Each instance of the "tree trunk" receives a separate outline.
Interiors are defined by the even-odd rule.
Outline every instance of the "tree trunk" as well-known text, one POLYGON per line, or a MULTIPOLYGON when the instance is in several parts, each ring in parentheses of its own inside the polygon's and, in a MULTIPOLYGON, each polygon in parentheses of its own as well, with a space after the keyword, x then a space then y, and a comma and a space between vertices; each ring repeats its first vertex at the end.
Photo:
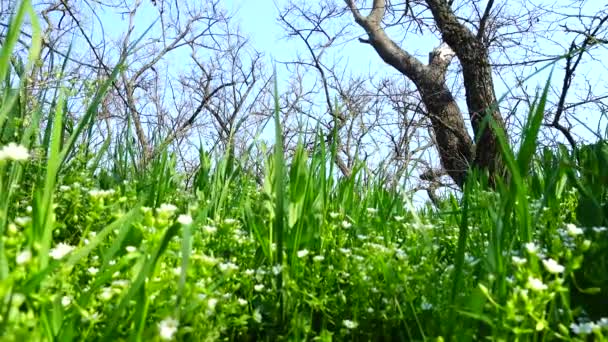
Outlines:
POLYGON ((436 138, 442 166, 459 187, 463 187, 469 166, 473 165, 488 171, 492 185, 496 172, 501 171, 502 165, 496 134, 488 125, 481 133, 482 122, 487 114, 491 115, 499 127, 504 127, 504 122, 497 107, 487 49, 471 31, 459 22, 446 0, 426 0, 444 40, 449 47, 444 44, 432 52, 427 66, 390 39, 381 26, 386 9, 386 0, 374 0, 372 9, 368 16, 363 16, 352 0, 345 0, 357 24, 364 28, 369 38, 361 41, 370 44, 384 61, 399 71, 415 84, 427 109, 436 138), (477 144, 476 149, 466 129, 463 114, 445 82, 445 72, 454 54, 458 57, 463 67, 463 74, 467 105, 477 144))

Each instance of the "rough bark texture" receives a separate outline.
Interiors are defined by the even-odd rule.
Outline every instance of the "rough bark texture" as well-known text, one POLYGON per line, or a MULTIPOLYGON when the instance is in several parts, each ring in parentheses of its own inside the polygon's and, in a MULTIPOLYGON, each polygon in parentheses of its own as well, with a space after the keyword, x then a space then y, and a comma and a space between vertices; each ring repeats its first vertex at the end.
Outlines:
POLYGON ((392 41, 380 25, 385 13, 386 0, 374 0, 372 9, 368 16, 363 16, 352 0, 345 0, 354 17, 356 23, 366 30, 368 39, 362 41, 371 45, 382 59, 411 80, 419 91, 429 114, 438 145, 438 149, 443 167, 458 186, 463 187, 469 165, 473 164, 489 171, 491 180, 501 166, 496 135, 488 127, 481 135, 479 132, 485 113, 490 113, 499 126, 504 127, 504 122, 498 110, 494 105, 496 101, 487 50, 472 32, 458 21, 448 3, 443 0, 426 0, 444 40, 450 46, 442 45, 430 54, 428 66, 392 41), (463 67, 463 75, 469 114, 479 147, 475 148, 472 140, 467 131, 462 113, 445 82, 445 72, 454 54, 458 57, 463 67), (486 112, 489 107, 495 109, 486 112))
POLYGON ((502 163, 497 137, 494 131, 489 127, 481 131, 482 123, 486 115, 491 115, 498 126, 504 128, 504 121, 498 109, 496 98, 493 85, 492 74, 487 48, 481 43, 479 35, 475 35, 467 27, 460 23, 448 3, 444 0, 426 0, 444 41, 451 46, 458 57, 463 68, 463 76, 468 110, 478 146, 475 157, 475 165, 489 171, 491 183, 496 173, 501 171, 502 163))

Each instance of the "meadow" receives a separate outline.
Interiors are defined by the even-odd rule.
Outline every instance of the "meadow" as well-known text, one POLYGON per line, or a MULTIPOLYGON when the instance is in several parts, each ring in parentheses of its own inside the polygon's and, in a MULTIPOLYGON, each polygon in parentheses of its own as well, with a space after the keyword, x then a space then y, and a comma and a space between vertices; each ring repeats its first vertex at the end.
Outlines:
POLYGON ((289 159, 282 149, 280 120, 276 114, 276 144, 268 148, 262 176, 252 173, 247 157, 236 157, 231 149, 219 156, 200 149, 198 171, 192 176, 179 171, 176 155, 167 148, 144 166, 128 131, 94 149, 92 143, 97 110, 120 66, 87 100, 87 111, 75 122, 65 111, 72 93, 64 87, 49 89, 51 105, 29 95, 25 74, 39 59, 40 42, 34 39, 26 61, 13 54, 18 28, 32 9, 22 5, 0 54, 0 160, 0 335, 3 341, 127 340, 132 341, 275 341, 282 340, 343 341, 464 341, 488 339, 502 341, 608 341, 608 144, 602 141, 576 149, 538 147, 538 141, 549 83, 530 109, 522 140, 516 150, 502 136, 501 147, 508 175, 490 187, 484 174, 471 170, 463 192, 447 196, 437 205, 414 206, 409 192, 387 188, 385 177, 368 173, 362 164, 348 177, 336 177, 334 167, 336 148, 320 137, 311 151, 300 146, 289 159))

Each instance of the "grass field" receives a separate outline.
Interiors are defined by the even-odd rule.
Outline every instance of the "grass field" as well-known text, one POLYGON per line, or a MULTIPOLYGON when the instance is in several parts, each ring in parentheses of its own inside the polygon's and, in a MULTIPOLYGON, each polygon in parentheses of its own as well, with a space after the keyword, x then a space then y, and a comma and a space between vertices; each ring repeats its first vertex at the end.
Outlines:
MULTIPOLYGON (((348 177, 334 178, 334 146, 319 142, 311 152, 300 147, 289 161, 285 159, 278 124, 276 146, 269 150, 262 181, 244 167, 250 161, 236 158, 229 150, 223 157, 200 152, 200 167, 188 187, 184 186, 187 175, 176 172, 176 156, 165 150, 141 169, 140 156, 127 133, 95 150, 90 147, 97 108, 113 78, 106 80, 88 101, 88 109, 79 122, 70 122, 64 108, 71 94, 63 88, 55 93, 52 107, 29 95, 25 75, 38 59, 41 35, 33 18, 33 42, 29 57, 18 71, 12 50, 18 35, 13 28, 0 54, 0 80, 20 79, 20 85, 4 82, 0 90, 0 335, 3 341, 131 340, 136 341, 178 340, 185 341, 235 340, 240 341, 314 340, 393 341, 404 340, 597 341, 608 340, 608 200, 608 145, 604 142, 581 147, 578 151, 539 149, 536 141, 543 117, 547 88, 531 109, 520 145, 515 151, 503 139, 502 152, 510 176, 491 190, 481 175, 471 172, 463 193, 445 199, 437 206, 414 207, 407 193, 386 188, 383 177, 370 175, 360 166, 348 177)), ((12 24, 17 28, 32 9, 24 5, 12 24)))

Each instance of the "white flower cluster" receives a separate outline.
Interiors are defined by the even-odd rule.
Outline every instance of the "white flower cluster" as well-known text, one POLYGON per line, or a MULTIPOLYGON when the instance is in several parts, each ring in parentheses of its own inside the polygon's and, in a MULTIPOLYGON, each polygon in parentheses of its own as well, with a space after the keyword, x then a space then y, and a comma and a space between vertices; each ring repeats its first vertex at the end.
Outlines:
POLYGON ((23 161, 29 159, 29 153, 26 147, 11 142, 7 145, 1 148, 0 149, 0 160, 6 160, 23 161))

